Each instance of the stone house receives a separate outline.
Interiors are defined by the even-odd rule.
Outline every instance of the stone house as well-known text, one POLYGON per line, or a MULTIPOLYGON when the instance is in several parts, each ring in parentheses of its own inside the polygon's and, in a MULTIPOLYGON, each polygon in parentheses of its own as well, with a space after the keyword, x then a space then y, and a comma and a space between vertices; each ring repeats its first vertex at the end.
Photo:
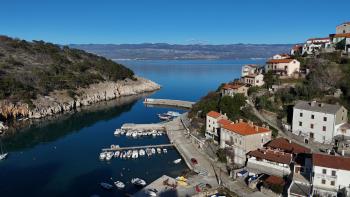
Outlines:
POLYGON ((270 59, 269 61, 268 59, 265 69, 266 72, 271 71, 275 74, 282 76, 291 76, 295 73, 298 73, 300 69, 300 63, 298 60, 294 59, 270 59))
POLYGON ((221 95, 224 96, 229 96, 233 97, 236 94, 243 94, 244 96, 248 96, 248 89, 249 89, 246 85, 237 83, 233 84, 225 84, 221 89, 221 95))
POLYGON ((345 22, 341 24, 337 26, 336 27, 336 34, 341 34, 350 33, 350 22, 345 22))
POLYGON ((259 87, 264 85, 264 75, 262 74, 252 74, 244 76, 241 78, 241 82, 249 86, 257 86, 259 87))

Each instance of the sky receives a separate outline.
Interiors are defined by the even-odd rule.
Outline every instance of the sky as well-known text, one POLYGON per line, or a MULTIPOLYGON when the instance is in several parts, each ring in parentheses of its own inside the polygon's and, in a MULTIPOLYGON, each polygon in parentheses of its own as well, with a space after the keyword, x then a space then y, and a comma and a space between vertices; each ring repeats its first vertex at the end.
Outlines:
POLYGON ((311 37, 324 37, 335 32, 335 26, 350 20, 350 0, 224 0, 94 0, 0 0, 0 34, 27 40, 40 40, 60 44, 89 44, 160 43, 183 44, 231 44, 235 43, 270 44, 300 43, 311 37))

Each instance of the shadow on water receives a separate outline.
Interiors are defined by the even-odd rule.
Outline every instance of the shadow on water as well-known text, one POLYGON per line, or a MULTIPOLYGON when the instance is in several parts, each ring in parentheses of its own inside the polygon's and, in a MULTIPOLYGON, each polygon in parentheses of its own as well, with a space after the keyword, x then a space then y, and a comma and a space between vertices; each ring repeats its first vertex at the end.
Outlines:
POLYGON ((109 120, 121 115, 122 113, 130 111, 132 107, 139 99, 147 96, 152 93, 142 94, 132 96, 124 97, 114 100, 102 102, 93 105, 80 108, 75 111, 59 115, 49 117, 38 120, 28 120, 14 123, 14 127, 6 135, 2 137, 2 141, 7 151, 16 151, 27 148, 31 148, 40 143, 50 142, 62 137, 75 131, 78 131, 85 127, 89 127, 99 121, 104 120, 109 120))
POLYGON ((13 196, 14 193, 21 191, 27 196, 37 196, 37 194, 41 192, 42 187, 43 187, 49 182, 51 177, 59 170, 61 164, 56 162, 48 163, 41 165, 19 168, 16 166, 7 167, 1 169, 0 173, 0 177, 6 177, 6 181, 2 181, 0 188, 0 192, 1 196, 13 196), (13 174, 20 174, 22 177, 13 176, 13 174), (35 176, 35 181, 32 180, 35 176), (19 184, 13 184, 17 182, 19 184))

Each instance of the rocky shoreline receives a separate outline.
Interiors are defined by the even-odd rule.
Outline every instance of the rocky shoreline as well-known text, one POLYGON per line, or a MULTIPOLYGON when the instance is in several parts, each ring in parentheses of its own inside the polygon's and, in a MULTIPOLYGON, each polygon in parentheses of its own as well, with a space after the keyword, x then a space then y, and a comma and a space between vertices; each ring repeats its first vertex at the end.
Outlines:
POLYGON ((30 107, 28 104, 19 102, 17 103, 12 103, 6 100, 0 101, 0 117, 5 120, 7 119, 20 117, 37 119, 73 110, 82 106, 86 106, 103 101, 111 100, 116 98, 150 92, 160 89, 160 85, 152 81, 140 77, 136 77, 137 80, 125 79, 127 80, 114 82, 112 81, 102 82, 97 84, 93 84, 86 88, 80 88, 75 91, 73 95, 67 91, 55 91, 46 96, 38 96, 36 100, 32 100, 34 107, 30 107))

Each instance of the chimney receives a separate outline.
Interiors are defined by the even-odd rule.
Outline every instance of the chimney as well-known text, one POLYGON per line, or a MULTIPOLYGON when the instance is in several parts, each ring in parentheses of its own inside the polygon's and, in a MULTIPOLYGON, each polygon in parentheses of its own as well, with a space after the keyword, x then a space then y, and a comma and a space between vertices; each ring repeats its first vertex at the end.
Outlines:
POLYGON ((343 149, 341 153, 342 156, 345 156, 345 150, 343 149))
POLYGON ((292 140, 290 138, 289 141, 290 145, 292 142, 292 140))

